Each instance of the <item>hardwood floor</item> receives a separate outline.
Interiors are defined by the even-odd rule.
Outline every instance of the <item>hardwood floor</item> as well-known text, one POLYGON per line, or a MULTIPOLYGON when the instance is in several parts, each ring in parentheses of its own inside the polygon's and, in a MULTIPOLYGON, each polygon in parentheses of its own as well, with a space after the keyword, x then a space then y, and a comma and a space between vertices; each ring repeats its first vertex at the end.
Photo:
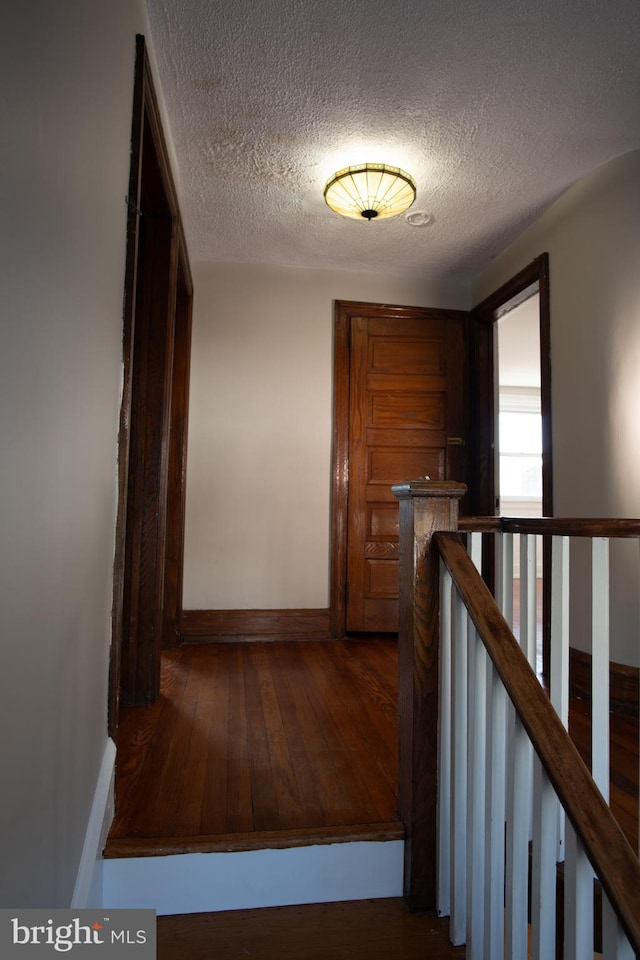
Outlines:
POLYGON ((395 640, 243 642, 185 646, 162 654, 161 698, 154 706, 123 708, 119 735, 115 817, 105 856, 165 853, 169 850, 242 849, 264 845, 292 845, 331 837, 347 839, 400 838, 404 835, 396 811, 397 777, 397 665, 395 640))
MULTIPOLYGON (((378 639, 355 641, 287 641, 183 646, 163 654, 161 699, 154 706, 123 708, 119 735, 115 818, 104 856, 111 857, 211 850, 235 850, 295 845, 332 839, 402 838, 403 832, 396 811, 397 771, 397 661, 395 640, 378 639)), ((638 850, 638 720, 611 715, 611 807, 633 847, 638 850)), ((590 704, 572 699, 569 728, 585 760, 589 763, 590 704)))
POLYGON ((448 937, 448 922, 434 917, 411 914, 402 900, 390 899, 271 908, 251 911, 232 911, 224 913, 158 917, 157 960, 245 960, 250 957, 266 960, 435 960, 452 960, 465 957, 465 949, 451 947, 448 937))

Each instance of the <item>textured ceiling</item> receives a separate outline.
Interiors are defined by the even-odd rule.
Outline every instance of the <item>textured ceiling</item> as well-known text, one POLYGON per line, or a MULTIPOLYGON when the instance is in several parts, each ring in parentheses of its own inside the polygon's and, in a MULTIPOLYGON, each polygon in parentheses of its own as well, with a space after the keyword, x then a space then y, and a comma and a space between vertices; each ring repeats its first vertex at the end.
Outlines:
POLYGON ((178 160, 182 208, 191 260, 256 262, 454 277, 473 275, 512 240, 573 182, 609 159, 640 146, 640 0, 455 0, 147 0, 151 30, 178 160), (339 168, 363 160, 388 162, 410 171, 419 191, 413 210, 427 211, 434 220, 428 227, 410 227, 403 218, 375 223, 344 220, 327 208, 321 196, 327 177, 339 168))

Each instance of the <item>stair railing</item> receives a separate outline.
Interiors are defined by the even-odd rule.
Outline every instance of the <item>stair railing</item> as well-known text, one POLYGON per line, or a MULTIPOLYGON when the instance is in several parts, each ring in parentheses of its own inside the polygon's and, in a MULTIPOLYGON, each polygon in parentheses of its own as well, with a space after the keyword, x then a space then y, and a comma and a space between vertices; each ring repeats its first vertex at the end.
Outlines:
MULTIPOLYGON (((479 537, 470 537, 472 560, 458 535, 438 533, 438 528, 457 529, 457 503, 464 486, 421 482, 393 488, 400 502, 400 810, 406 825, 405 893, 413 907, 434 908, 451 917, 451 941, 466 944, 468 958, 522 957, 549 958, 557 954, 559 931, 563 933, 565 958, 593 956, 594 872, 603 892, 602 947, 605 957, 622 958, 640 954, 640 864, 565 729, 568 706, 568 639, 552 662, 551 701, 535 674, 535 594, 526 578, 535 578, 535 540, 545 522, 511 522, 504 551, 499 549, 496 591, 507 617, 511 616, 507 573, 513 532, 521 534, 521 647, 477 570, 480 560, 479 537), (562 917, 556 911, 557 890, 564 891, 562 917), (434 698, 441 706, 434 724, 434 698), (406 667, 412 666, 411 683, 406 678, 406 667)), ((555 526, 553 628, 568 631, 566 536, 587 535, 589 522, 552 522, 555 526)), ((594 616, 599 629, 606 629, 607 596, 594 589, 594 616)), ((640 528, 614 520, 606 532, 638 537, 640 528)), ((607 548, 598 542, 594 550, 594 569, 605 569, 607 548)), ((609 774, 603 763, 594 773, 604 786, 609 774)), ((475 524, 484 530, 496 527, 495 519, 475 524)), ((609 709, 594 701, 594 717, 609 709)))

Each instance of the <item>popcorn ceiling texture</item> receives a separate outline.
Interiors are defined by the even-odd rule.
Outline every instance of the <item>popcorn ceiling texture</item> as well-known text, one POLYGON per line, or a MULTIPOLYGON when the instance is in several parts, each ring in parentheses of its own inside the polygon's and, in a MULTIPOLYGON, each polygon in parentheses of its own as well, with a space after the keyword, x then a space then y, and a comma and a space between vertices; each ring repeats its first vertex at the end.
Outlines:
POLYGON ((192 260, 252 262, 465 278, 478 272, 577 179, 613 157, 640 147, 640 0, 455 0, 166 0, 147 0, 150 25, 178 159, 181 203, 192 260), (321 197, 327 177, 340 167, 363 160, 388 162, 409 170, 417 181, 418 197, 413 209, 431 213, 434 223, 424 228, 411 227, 402 219, 377 223, 348 221, 329 211, 321 197))

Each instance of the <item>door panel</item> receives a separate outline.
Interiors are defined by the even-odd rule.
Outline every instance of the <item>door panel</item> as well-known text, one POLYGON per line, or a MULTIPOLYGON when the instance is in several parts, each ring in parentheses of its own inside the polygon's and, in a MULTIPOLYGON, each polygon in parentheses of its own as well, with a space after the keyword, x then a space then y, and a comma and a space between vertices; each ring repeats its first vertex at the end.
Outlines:
POLYGON ((444 410, 442 397, 424 392, 414 394, 404 393, 391 394, 383 393, 371 395, 371 406, 370 417, 372 425, 378 427, 384 427, 393 426, 400 429, 410 429, 413 425, 435 429, 444 429, 444 410))
POLYGON ((393 632, 397 631, 398 603, 398 505, 390 487, 394 484, 427 476, 435 480, 465 480, 466 468, 464 452, 465 316, 454 312, 424 310, 417 316, 352 316, 350 330, 349 409, 349 470, 347 516, 347 583, 346 628, 348 632, 393 632))

